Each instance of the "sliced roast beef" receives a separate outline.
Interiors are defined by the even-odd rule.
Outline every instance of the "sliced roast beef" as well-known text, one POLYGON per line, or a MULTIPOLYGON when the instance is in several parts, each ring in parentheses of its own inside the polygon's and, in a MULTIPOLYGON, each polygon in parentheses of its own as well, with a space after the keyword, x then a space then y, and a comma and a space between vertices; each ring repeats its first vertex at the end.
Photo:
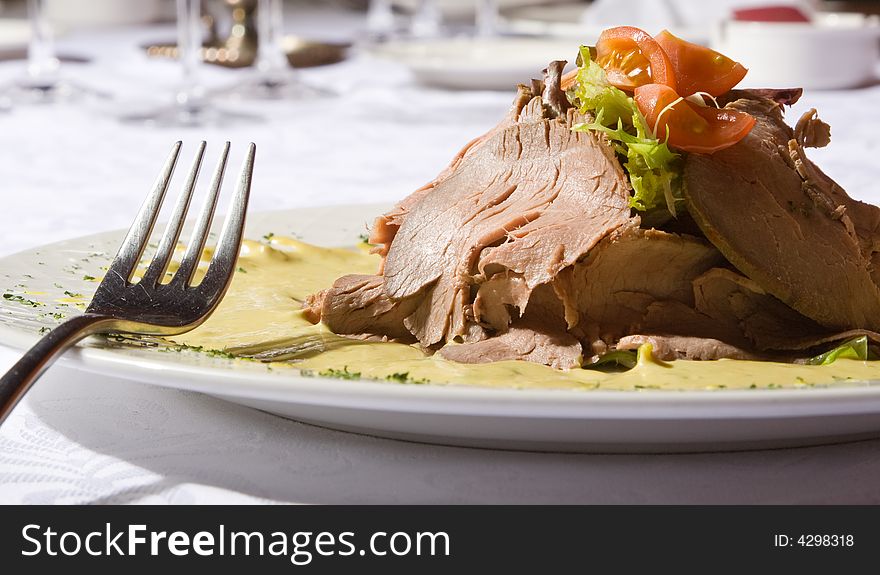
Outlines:
POLYGON ((497 361, 518 360, 536 362, 560 369, 567 369, 579 366, 582 360, 582 350, 580 342, 573 336, 563 331, 548 329, 544 323, 523 321, 514 324, 502 334, 479 342, 445 346, 437 353, 444 358, 464 363, 484 363, 497 361))
POLYGON ((517 288, 500 286, 505 281, 524 284, 528 291, 553 279, 559 271, 575 262, 606 235, 630 220, 628 182, 610 148, 594 134, 571 131, 571 126, 585 120, 570 110, 565 118, 547 119, 541 97, 535 97, 520 111, 516 122, 510 123, 470 149, 450 175, 438 183, 410 209, 394 237, 384 266, 385 291, 394 300, 422 293, 420 305, 404 323, 423 345, 431 346, 464 334, 468 328, 467 312, 473 288, 499 274, 508 274, 493 284, 497 289, 512 292, 517 288))
POLYGON ((657 301, 674 301, 693 307, 693 279, 723 261, 719 252, 706 241, 688 236, 672 234, 657 230, 641 230, 633 222, 610 235, 580 262, 560 272, 552 284, 563 301, 568 328, 573 328, 579 325, 595 334, 608 344, 641 328, 649 307, 657 301))
POLYGON ((752 114, 758 121, 750 133, 736 145, 711 155, 689 154, 685 161, 684 182, 688 209, 706 236, 732 264, 766 291, 809 318, 832 330, 863 329, 880 330, 880 291, 872 277, 872 246, 876 245, 877 208, 854 201, 806 158, 791 129, 783 122, 780 105, 773 101, 756 95, 731 102, 728 106, 752 114))
POLYGON ((762 359, 762 357, 750 351, 730 344, 725 341, 704 337, 673 336, 661 335, 631 335, 621 338, 617 345, 618 350, 635 350, 645 344, 652 344, 652 356, 663 361, 680 360, 701 360, 734 359, 753 360, 762 359))
POLYGON ((874 343, 880 343, 880 334, 864 329, 833 331, 800 314, 766 292, 755 282, 731 270, 716 268, 705 273, 694 281, 696 309, 717 321, 719 325, 728 325, 730 330, 739 329, 756 348, 765 352, 773 350, 781 352, 806 352, 789 354, 795 356, 813 355, 812 350, 830 343, 839 342, 865 335, 874 343))
POLYGON ((403 319, 413 311, 416 302, 412 298, 393 301, 384 293, 382 276, 374 275, 347 275, 336 280, 332 287, 311 297, 306 302, 305 309, 306 315, 315 321, 321 320, 332 331, 337 334, 380 337, 405 342, 415 341, 404 325, 403 319))
POLYGON ((499 132, 516 123, 521 123, 528 120, 540 121, 544 118, 528 117, 521 114, 522 110, 537 93, 524 85, 520 85, 513 103, 507 115, 498 125, 488 132, 468 142, 456 155, 445 169, 433 180, 412 193, 394 206, 392 210, 375 219, 371 232, 369 241, 377 246, 375 251, 385 257, 396 234, 410 210, 417 204, 438 185, 455 171, 466 156, 479 147, 484 142, 499 132))
POLYGON ((466 145, 442 173, 375 221, 371 236, 384 260, 377 276, 347 275, 307 302, 307 314, 340 334, 418 342, 425 351, 466 363, 522 359, 565 369, 592 362, 605 352, 651 343, 658 359, 792 359, 805 356, 818 346, 862 334, 880 343, 880 288, 880 209, 852 199, 805 157, 803 147, 825 145, 831 132, 812 112, 803 116, 795 131, 782 121, 781 104, 796 101, 800 91, 734 91, 719 100, 758 118, 755 128, 741 143, 712 155, 686 154, 684 178, 688 213, 664 224, 665 231, 652 229, 630 210, 630 185, 613 149, 602 134, 571 131, 573 125, 590 120, 569 107, 559 86, 563 63, 552 63, 544 81, 520 87, 510 113, 497 127, 466 145))

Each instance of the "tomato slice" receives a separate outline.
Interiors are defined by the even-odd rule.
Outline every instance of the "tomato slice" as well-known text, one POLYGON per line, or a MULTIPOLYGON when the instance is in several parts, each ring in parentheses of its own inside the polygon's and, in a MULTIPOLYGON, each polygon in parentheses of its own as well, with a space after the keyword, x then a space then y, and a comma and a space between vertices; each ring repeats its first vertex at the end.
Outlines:
POLYGON ((684 96, 688 96, 697 92, 706 92, 714 96, 718 96, 727 92, 742 80, 748 70, 741 64, 711 49, 682 40, 664 29, 655 39, 662 48, 670 60, 675 75, 678 93, 684 96))
POLYGON ((748 134, 755 123, 755 119, 748 114, 725 108, 700 107, 680 98, 672 88, 659 84, 649 84, 635 88, 634 99, 639 109, 658 138, 667 142, 669 146, 683 151, 710 154, 734 145, 748 134), (676 102, 669 110, 665 108, 676 102))
POLYGON ((596 45, 596 62, 603 67, 610 83, 623 90, 632 92, 638 86, 655 83, 662 84, 676 88, 675 77, 671 62, 658 42, 646 32, 638 28, 627 26, 620 26, 603 31, 596 45))

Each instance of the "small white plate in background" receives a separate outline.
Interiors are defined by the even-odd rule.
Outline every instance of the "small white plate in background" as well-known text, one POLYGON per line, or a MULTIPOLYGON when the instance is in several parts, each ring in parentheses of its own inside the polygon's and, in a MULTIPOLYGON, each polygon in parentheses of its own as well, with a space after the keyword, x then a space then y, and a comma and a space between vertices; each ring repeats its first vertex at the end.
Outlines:
MULTIPOLYGON (((457 21, 473 20, 475 16, 476 7, 478 3, 476 0, 441 0, 437 4, 443 19, 448 22, 457 21)), ((498 7, 502 10, 508 8, 529 5, 538 5, 538 9, 542 5, 551 4, 559 0, 497 0, 498 7)), ((392 0, 392 5, 408 13, 412 13, 416 11, 419 4, 419 0, 392 0)))
MULTIPOLYGON (((589 5, 582 2, 576 2, 539 6, 530 6, 512 7, 501 11, 505 29, 515 33, 560 38, 571 38, 583 44, 594 44, 603 30, 614 26, 613 25, 591 21, 587 12, 589 5)), ((668 26, 669 30, 676 35, 689 41, 701 44, 707 44, 709 40, 709 28, 694 26, 668 26)), ((632 22, 621 21, 616 25, 632 25, 632 22)), ((648 32, 660 32, 659 28, 648 32)))
POLYGON ((552 60, 568 60, 571 67, 577 55, 579 42, 571 40, 556 40, 499 37, 485 39, 459 38, 420 40, 394 41, 379 45, 371 50, 374 56, 395 61, 409 68, 418 82, 437 87, 457 89, 512 90, 518 83, 528 83, 531 78, 542 78, 542 71, 552 60))

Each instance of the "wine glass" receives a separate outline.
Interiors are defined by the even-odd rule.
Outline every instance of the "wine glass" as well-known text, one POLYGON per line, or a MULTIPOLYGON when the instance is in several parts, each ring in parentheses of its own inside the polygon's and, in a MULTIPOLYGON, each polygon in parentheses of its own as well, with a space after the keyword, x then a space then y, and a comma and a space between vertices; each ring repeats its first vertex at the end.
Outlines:
POLYGON ((442 30, 442 14, 438 4, 437 0, 419 0, 416 10, 412 17, 410 24, 410 34, 415 38, 431 38, 439 36, 442 30))
POLYGON ((333 95, 332 91, 307 84, 301 80, 299 72, 290 66, 284 46, 283 26, 284 22, 282 0, 257 0, 256 22, 258 45, 254 69, 243 73, 244 77, 233 86, 216 92, 218 96, 239 99, 273 100, 294 99, 305 99, 333 95))
POLYGON ((59 61, 55 53, 53 36, 45 11, 45 0, 27 0, 27 11, 31 32, 28 45, 26 73, 4 89, 0 97, 0 108, 14 104, 47 104, 78 99, 84 97, 94 97, 109 98, 107 93, 76 83, 62 75, 59 61))
POLYGON ((178 48, 178 57, 181 67, 182 79, 171 104, 158 107, 142 112, 137 112, 123 115, 122 120, 126 122, 141 122, 159 126, 187 126, 220 125, 260 119, 253 115, 226 110, 215 106, 209 99, 204 85, 201 80, 202 56, 201 0, 176 0, 178 48))
POLYGON ((499 7, 498 0, 477 0, 476 13, 476 34, 478 37, 487 38, 498 35, 499 7))
POLYGON ((395 18, 393 13, 391 0, 369 0, 366 19, 367 29, 368 34, 372 40, 380 41, 385 40, 392 36, 395 31, 395 18))

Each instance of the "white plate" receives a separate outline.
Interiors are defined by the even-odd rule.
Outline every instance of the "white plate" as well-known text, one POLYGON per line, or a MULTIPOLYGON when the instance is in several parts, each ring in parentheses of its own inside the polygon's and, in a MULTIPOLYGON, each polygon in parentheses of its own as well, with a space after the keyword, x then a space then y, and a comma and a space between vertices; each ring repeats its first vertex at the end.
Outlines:
MULTIPOLYGON (((112 347, 106 340, 93 339, 69 353, 52 369, 85 371, 172 388, 197 391, 279 415, 340 429, 411 440, 449 444, 538 450, 624 452, 720 450, 825 443, 880 435, 880 380, 866 386, 828 388, 673 392, 648 389, 636 392, 497 389, 298 377, 295 370, 268 370, 260 364, 213 358, 194 353, 162 353, 153 348, 112 347)), ((71 240, 0 258, 0 287, 6 289, 23 282, 44 301, 54 301, 64 289, 89 294, 96 286, 81 277, 103 264, 97 252, 114 253, 123 235, 117 231, 71 240)), ((327 245, 350 245, 381 206, 351 206, 253 214, 249 221, 248 237, 258 237, 268 231, 300 234, 307 241, 327 245)), ((22 349, 35 341, 46 308, 33 308, 0 298, 0 343, 22 349)))
POLYGON ((409 68, 418 81, 427 85, 456 89, 510 90, 519 83, 528 84, 531 78, 541 78, 543 69, 553 60, 567 60, 572 68, 580 44, 570 40, 548 40, 525 38, 502 38, 483 39, 459 38, 426 40, 394 41, 376 46, 370 52, 375 56, 397 62, 409 68))
MULTIPOLYGON (((447 21, 460 21, 473 20, 477 4, 477 0, 439 0, 437 6, 443 19, 447 21)), ((504 10, 506 8, 527 5, 537 5, 546 4, 557 0, 496 0, 498 5, 499 9, 504 10)), ((418 8, 420 0, 392 0, 392 5, 410 14, 416 11, 418 8)))
MULTIPOLYGON (((584 18, 589 5, 580 2, 572 3, 553 4, 545 6, 530 6, 512 7, 502 11, 506 30, 511 32, 560 38, 569 38, 584 44, 594 44, 603 30, 618 25, 633 25, 633 20, 624 18, 621 22, 591 22, 589 18, 584 18)), ((689 41, 701 44, 709 44, 709 28, 693 26, 669 26, 670 31, 676 35, 689 41)), ((649 32, 660 32, 649 27, 649 32)))

